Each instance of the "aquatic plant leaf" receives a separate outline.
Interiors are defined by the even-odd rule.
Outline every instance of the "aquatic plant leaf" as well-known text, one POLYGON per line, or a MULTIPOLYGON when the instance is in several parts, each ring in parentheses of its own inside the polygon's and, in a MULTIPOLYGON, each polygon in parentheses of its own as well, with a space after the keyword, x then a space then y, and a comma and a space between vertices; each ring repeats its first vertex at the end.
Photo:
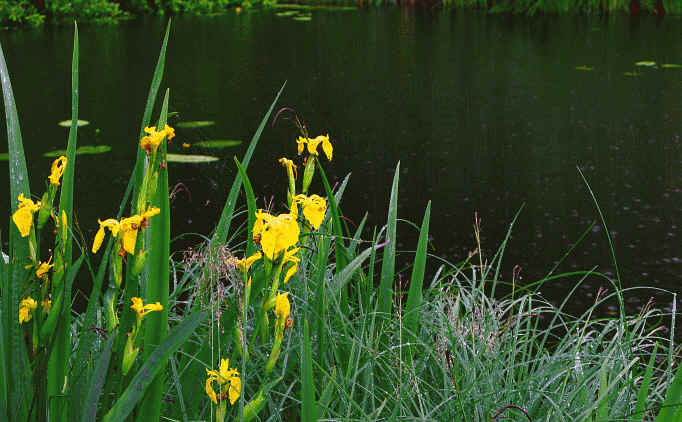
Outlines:
POLYGON ((640 76, 640 73, 636 72, 624 72, 623 75, 631 77, 635 77, 640 76))
POLYGON ((635 66, 646 67, 652 67, 656 66, 656 62, 654 61, 639 61, 635 63, 635 66))
POLYGON ((199 128, 204 127, 211 126, 215 124, 215 121, 187 121, 185 122, 179 122, 174 126, 181 128, 199 128))
POLYGON ((9 158, 9 153, 0 153, 0 161, 7 161, 9 158))
MULTIPOLYGON (((71 127, 72 121, 73 120, 64 120, 64 121, 57 122, 59 126, 68 128, 71 127)), ((78 119, 77 122, 77 126, 79 127, 86 126, 90 124, 90 122, 86 120, 82 120, 78 119)))
POLYGON ((312 16, 296 16, 292 18, 293 20, 301 22, 307 22, 312 20, 312 16))
MULTIPOLYGON (((108 145, 85 145, 79 146, 76 150, 76 155, 89 155, 100 154, 108 152, 113 148, 108 145)), ((66 155, 67 151, 68 150, 60 149, 47 152, 43 154, 44 157, 51 158, 58 157, 62 155, 66 155)))
POLYGON ((166 157, 166 162, 187 163, 205 163, 217 161, 220 159, 218 157, 203 155, 179 154, 173 154, 169 153, 166 157))
POLYGON ((587 71, 593 71, 594 69, 594 67, 592 66, 586 65, 582 65, 580 66, 576 66, 575 68, 576 70, 587 71))
POLYGON ((243 142, 240 140, 209 140, 207 141, 203 141, 195 143, 192 145, 207 148, 217 148, 215 149, 222 148, 232 147, 238 145, 239 145, 243 142))
MULTIPOLYGON (((149 358, 155 346, 162 343, 168 334, 168 313, 169 281, 170 237, 170 212, 168 178, 168 166, 161 166, 158 170, 158 178, 156 192, 152 198, 151 205, 159 209, 159 214, 151 223, 149 233, 150 244, 155 246, 151 248, 148 258, 148 264, 142 278, 148 283, 144 295, 147 303, 160 303, 162 307, 160 311, 148 316, 145 325, 143 348, 143 355, 145 359, 149 358)), ((143 422, 160 420, 162 397, 166 387, 163 375, 157 375, 149 387, 137 409, 136 421, 143 422)), ((157 127, 165 127, 167 120, 167 115, 169 100, 169 89, 166 89, 157 127)), ((166 153, 167 143, 163 143, 160 148, 161 154, 166 153)), ((161 373, 165 372, 165 363, 160 368, 161 373)))
POLYGON ((291 10, 293 11, 289 11, 279 12, 275 14, 275 15, 279 17, 288 17, 296 15, 299 12, 291 10))
POLYGON ((661 65, 662 68, 671 69, 678 69, 682 68, 682 65, 678 64, 667 63, 661 65))

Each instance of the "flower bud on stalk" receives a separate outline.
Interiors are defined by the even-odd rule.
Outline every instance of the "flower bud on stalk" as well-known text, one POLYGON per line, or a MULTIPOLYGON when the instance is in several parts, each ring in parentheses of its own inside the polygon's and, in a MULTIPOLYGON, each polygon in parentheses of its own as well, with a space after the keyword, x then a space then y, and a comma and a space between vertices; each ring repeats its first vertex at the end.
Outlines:
POLYGON ((126 342, 123 354, 122 367, 122 374, 125 376, 129 372, 133 365, 140 350, 140 347, 134 347, 135 337, 136 339, 136 334, 128 333, 128 338, 126 342))
POLYGON ((144 269, 146 262, 147 256, 149 252, 149 249, 145 250, 139 250, 135 255, 133 261, 132 272, 132 276, 136 276, 140 274, 144 269))
POLYGON ((119 253, 112 249, 111 264, 111 275, 115 283, 117 288, 120 288, 122 283, 122 265, 123 257, 119 253))
POLYGON ((312 181, 315 171, 315 161, 316 157, 311 155, 307 158, 304 171, 302 186, 302 193, 307 194, 308 189, 312 181))
POLYGON ((53 185, 49 185, 48 190, 43 195, 40 202, 41 206, 38 215, 37 229, 40 231, 48 220, 51 212, 56 189, 53 185))

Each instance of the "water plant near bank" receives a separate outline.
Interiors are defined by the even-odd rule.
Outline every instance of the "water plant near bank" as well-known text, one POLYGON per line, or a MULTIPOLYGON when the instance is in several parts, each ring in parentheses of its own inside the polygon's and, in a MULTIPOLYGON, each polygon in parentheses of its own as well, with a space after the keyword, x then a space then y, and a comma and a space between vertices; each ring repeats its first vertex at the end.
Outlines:
POLYGON ((479 242, 469 258, 457 263, 442 262, 437 272, 427 276, 429 233, 431 202, 427 203, 409 269, 396 269, 400 163, 396 166, 385 225, 366 238, 366 217, 354 229, 342 213, 342 199, 351 175, 332 188, 323 166, 344 150, 330 135, 312 136, 297 115, 297 134, 284 143, 279 161, 250 167, 251 158, 282 90, 266 113, 241 160, 234 159, 237 172, 213 235, 182 257, 171 251, 167 142, 179 142, 167 121, 170 90, 164 92, 158 120, 150 122, 161 87, 169 32, 167 28, 152 81, 138 136, 129 142, 138 154, 118 210, 102 210, 99 221, 77 222, 97 230, 93 238, 80 238, 74 230, 74 184, 77 167, 78 78, 79 68, 78 36, 75 30, 72 63, 72 117, 65 155, 54 159, 37 197, 31 194, 17 111, 5 61, 0 48, 0 67, 8 137, 11 202, 8 262, 0 261, 0 420, 16 421, 233 420, 503 420, 635 420, 678 421, 682 415, 682 368, 679 364, 680 347, 674 345, 676 308, 669 314, 648 305, 637 315, 627 316, 622 305, 630 291, 597 270, 549 275, 534 285, 519 286, 512 277, 510 296, 499 296, 506 239, 492 257, 484 256, 479 242), (282 196, 271 206, 259 206, 247 171, 267 165, 282 166, 282 196), (578 316, 567 315, 563 308, 588 276, 600 276, 611 291, 598 290, 594 304, 578 316), (546 302, 535 290, 539 285, 561 281, 573 283, 573 290, 559 307, 546 302), (74 278, 89 278, 93 285, 85 311, 77 312, 71 307, 74 278), (615 304, 620 311, 615 318, 594 318, 600 307, 615 304), (241 193, 247 207, 238 206, 241 193))

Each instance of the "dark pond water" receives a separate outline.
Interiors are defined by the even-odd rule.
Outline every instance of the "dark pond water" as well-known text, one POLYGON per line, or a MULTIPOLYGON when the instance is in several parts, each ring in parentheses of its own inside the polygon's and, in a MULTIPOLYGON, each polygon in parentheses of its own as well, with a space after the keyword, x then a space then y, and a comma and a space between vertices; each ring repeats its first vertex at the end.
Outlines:
MULTIPOLYGON (((505 254, 501 274, 508 281, 516 264, 525 283, 543 277, 598 215, 576 167, 582 168, 602 206, 614 243, 624 286, 653 286, 682 292, 682 241, 680 234, 682 203, 682 69, 636 68, 633 63, 644 60, 677 64, 682 63, 682 20, 676 18, 631 20, 624 16, 600 20, 582 17, 532 18, 386 9, 352 12, 314 11, 311 22, 296 22, 267 11, 200 18, 180 17, 174 20, 163 87, 171 88, 171 110, 180 113, 180 120, 215 120, 217 125, 199 130, 179 129, 170 151, 219 154, 219 163, 200 165, 171 165, 171 184, 183 183, 189 193, 179 192, 173 202, 174 233, 208 233, 216 222, 235 173, 232 156, 243 154, 246 146, 223 150, 183 149, 180 144, 213 139, 249 139, 283 81, 288 83, 279 105, 295 108, 314 134, 329 133, 334 141, 335 158, 326 171, 336 181, 353 172, 344 200, 344 213, 357 223, 367 210, 371 226, 384 222, 395 162, 401 161, 399 218, 419 222, 428 199, 433 201, 432 234, 435 254, 457 263, 475 248, 472 227, 475 210, 483 219, 483 245, 488 258, 502 240, 516 212, 524 204, 505 254), (595 68, 590 72, 575 69, 583 65, 595 68)), ((112 145, 110 154, 78 157, 77 202, 80 229, 91 240, 99 218, 113 217, 134 162, 137 133, 165 22, 150 17, 110 27, 81 27, 81 118, 93 122, 79 132, 79 143, 112 145)), ((70 117, 70 65, 72 34, 70 26, 0 33, 17 100, 34 192, 40 192, 51 161, 40 154, 66 145, 67 130, 55 124, 70 117)), ((275 159, 295 154, 296 129, 283 120, 265 131, 249 172, 259 197, 284 201, 284 173, 275 159)), ((598 222, 574 252, 557 268, 556 273, 593 268, 614 275, 604 226, 598 222)), ((589 280, 576 296, 575 305, 583 308, 604 281, 589 280)), ((577 279, 566 278, 546 287, 545 293, 559 301, 577 279)), ((417 232, 405 224, 400 234, 400 249, 414 250, 417 232)), ((645 291, 627 298, 633 309, 654 293, 645 291)), ((9 203, 8 184, 0 182, 0 200, 9 203)), ((660 295, 658 306, 670 307, 671 296, 660 295)), ((178 248, 199 241, 194 238, 176 244, 178 248)))

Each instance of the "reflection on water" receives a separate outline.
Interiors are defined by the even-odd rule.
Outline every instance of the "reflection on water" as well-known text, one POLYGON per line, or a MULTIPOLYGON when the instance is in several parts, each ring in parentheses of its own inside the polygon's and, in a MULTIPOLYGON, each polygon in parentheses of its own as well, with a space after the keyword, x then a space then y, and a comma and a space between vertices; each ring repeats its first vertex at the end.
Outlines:
MULTIPOLYGON (((214 17, 180 17, 174 21, 164 84, 171 88, 171 110, 179 112, 178 120, 210 120, 217 125, 198 129, 178 129, 170 152, 189 152, 181 144, 213 139, 249 139, 279 87, 288 81, 280 105, 294 107, 314 134, 329 133, 335 142, 335 158, 326 171, 338 181, 352 170, 351 182, 344 198, 344 212, 357 223, 368 210, 370 224, 381 224, 385 217, 392 174, 396 161, 401 161, 399 218, 420 222, 427 200, 433 200, 433 253, 455 262, 464 259, 474 247, 472 228, 474 210, 483 218, 484 253, 491 257, 517 211, 524 205, 506 250, 501 274, 508 281, 516 264, 525 283, 543 277, 592 223, 596 221, 581 244, 555 271, 594 268, 615 275, 605 230, 576 167, 580 167, 590 183, 605 214, 625 286, 648 285, 680 291, 682 184, 680 132, 682 126, 681 69, 635 68, 634 62, 648 60, 672 64, 682 62, 681 27, 677 20, 567 17, 531 18, 399 10, 353 12, 314 12, 311 22, 296 22, 267 11, 214 17), (639 77, 624 75, 637 70, 639 77)), ((113 146, 107 156, 78 156, 77 206, 80 228, 87 239, 92 238, 98 219, 114 215, 134 161, 137 131, 164 24, 162 20, 147 18, 111 27, 81 27, 81 117, 92 123, 79 131, 80 144, 113 146)), ((55 123, 70 117, 71 29, 66 27, 0 33, 14 86, 34 189, 39 192, 50 161, 40 154, 65 146, 67 131, 55 123)), ((246 143, 232 149, 212 150, 190 147, 190 153, 221 155, 220 163, 197 166, 171 164, 171 184, 183 183, 173 201, 174 233, 210 231, 217 220, 235 171, 231 156, 245 152, 246 143)), ((259 197, 284 202, 286 182, 276 158, 294 155, 295 128, 282 120, 265 131, 249 172, 259 197)), ((400 236, 402 250, 415 249, 416 231, 404 224, 400 236)), ((603 280, 589 279, 576 298, 587 302, 603 280)), ((545 291, 558 300, 573 286, 565 279, 545 291)), ((628 299, 632 307, 647 301, 652 292, 628 299)), ((7 183, 0 184, 0 198, 8 203, 7 183)))

